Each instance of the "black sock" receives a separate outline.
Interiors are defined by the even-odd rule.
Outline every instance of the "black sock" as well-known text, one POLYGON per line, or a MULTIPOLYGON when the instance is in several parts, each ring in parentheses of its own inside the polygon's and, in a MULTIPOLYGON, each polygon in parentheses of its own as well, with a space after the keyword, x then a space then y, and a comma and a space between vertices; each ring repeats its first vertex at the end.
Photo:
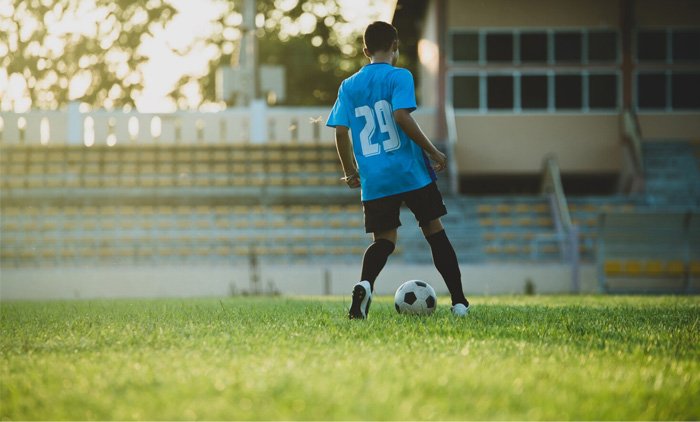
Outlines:
POLYGON ((442 276, 446 284, 451 296, 452 304, 462 303, 466 305, 469 304, 464 295, 461 283, 461 275, 455 251, 444 230, 443 230, 426 238, 431 247, 434 264, 442 276))
POLYGON ((386 263, 390 254, 394 251, 395 247, 394 243, 386 239, 378 239, 371 244, 366 250, 363 257, 361 280, 365 280, 369 282, 373 292, 374 286, 374 282, 386 263))

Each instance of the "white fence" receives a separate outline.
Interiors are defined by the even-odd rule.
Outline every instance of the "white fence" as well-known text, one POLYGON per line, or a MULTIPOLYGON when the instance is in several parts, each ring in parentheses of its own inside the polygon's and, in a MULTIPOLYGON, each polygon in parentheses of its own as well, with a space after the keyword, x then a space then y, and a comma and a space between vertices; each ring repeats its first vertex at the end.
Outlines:
POLYGON ((32 111, 24 113, 0 112, 0 145, 83 145, 87 146, 102 145, 110 146, 128 144, 154 145, 163 144, 218 144, 274 142, 279 143, 328 143, 334 140, 333 130, 324 125, 331 108, 322 107, 306 108, 261 107, 235 108, 217 112, 184 112, 152 114, 118 111, 100 111, 80 112, 77 106, 73 105, 64 111, 32 111))

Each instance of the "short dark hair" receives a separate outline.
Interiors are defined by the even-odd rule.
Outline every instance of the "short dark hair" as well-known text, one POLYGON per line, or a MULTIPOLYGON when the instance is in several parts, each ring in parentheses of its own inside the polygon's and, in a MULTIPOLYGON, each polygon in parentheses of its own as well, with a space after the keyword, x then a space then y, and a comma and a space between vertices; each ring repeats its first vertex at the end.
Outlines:
POLYGON ((378 51, 388 51, 391 49, 393 42, 398 40, 398 33, 396 28, 392 25, 388 23, 380 21, 375 21, 366 28, 364 35, 364 44, 368 51, 372 54, 378 51))

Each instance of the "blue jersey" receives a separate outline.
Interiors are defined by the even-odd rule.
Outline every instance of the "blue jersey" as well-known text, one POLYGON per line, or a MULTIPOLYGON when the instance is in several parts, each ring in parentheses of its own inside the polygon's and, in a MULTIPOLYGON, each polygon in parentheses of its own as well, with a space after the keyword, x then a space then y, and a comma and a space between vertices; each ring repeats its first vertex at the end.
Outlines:
POLYGON ((329 127, 344 126, 350 128, 355 159, 358 165, 363 202, 422 188, 435 180, 435 175, 429 161, 421 148, 407 136, 394 120, 393 111, 400 109, 416 110, 416 103, 413 77, 408 70, 395 67, 387 63, 367 64, 359 71, 342 82, 337 99, 326 123, 329 127))

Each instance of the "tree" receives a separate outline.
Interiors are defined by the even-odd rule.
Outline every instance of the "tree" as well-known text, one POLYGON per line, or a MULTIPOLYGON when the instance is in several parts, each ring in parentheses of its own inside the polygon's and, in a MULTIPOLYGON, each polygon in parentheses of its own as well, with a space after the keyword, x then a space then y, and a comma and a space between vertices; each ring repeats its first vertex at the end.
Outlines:
MULTIPOLYGON (((12 0, 11 4, 0 7, 0 79, 3 68, 11 81, 22 81, 33 108, 55 109, 73 101, 79 101, 97 108, 117 108, 134 105, 144 88, 143 68, 148 59, 140 48, 144 42, 166 27, 178 11, 168 0, 12 0)), ((286 69, 287 105, 308 105, 329 104, 335 98, 340 81, 358 69, 366 61, 362 54, 360 31, 344 18, 337 0, 257 0, 259 63, 284 65, 286 69)), ((215 102, 215 73, 221 65, 236 65, 240 49, 242 17, 239 0, 211 0, 212 4, 221 6, 222 13, 212 22, 212 36, 205 39, 194 39, 189 47, 173 51, 184 56, 196 49, 214 50, 206 74, 183 74, 168 96, 181 107, 185 107, 187 92, 193 85, 198 87, 201 94, 200 105, 215 102)))
MULTIPOLYGON (((361 34, 356 30, 350 31, 347 27, 352 25, 342 15, 337 0, 257 0, 257 22, 262 23, 256 32, 259 48, 259 64, 283 65, 286 71, 287 99, 283 104, 292 105, 327 105, 335 99, 340 81, 358 69, 364 61, 361 46, 361 34)), ((178 83, 171 94, 175 99, 187 84, 197 81, 205 100, 212 101, 215 97, 215 72, 221 65, 237 65, 238 47, 231 49, 231 36, 225 36, 240 30, 237 19, 230 18, 241 12, 237 9, 239 2, 227 1, 229 8, 216 23, 221 35, 208 40, 222 53, 210 61, 208 75, 185 75, 178 83)))
POLYGON ((90 104, 96 107, 120 107, 134 104, 134 100, 143 89, 143 79, 141 69, 147 58, 140 53, 138 48, 145 39, 152 36, 155 28, 166 24, 176 13, 176 9, 162 0, 151 0, 144 2, 125 0, 62 0, 40 1, 13 0, 11 4, 5 6, 0 17, 0 52, 5 50, 6 54, 0 54, 0 64, 11 80, 23 79, 24 85, 33 107, 54 109, 74 100, 90 104))

